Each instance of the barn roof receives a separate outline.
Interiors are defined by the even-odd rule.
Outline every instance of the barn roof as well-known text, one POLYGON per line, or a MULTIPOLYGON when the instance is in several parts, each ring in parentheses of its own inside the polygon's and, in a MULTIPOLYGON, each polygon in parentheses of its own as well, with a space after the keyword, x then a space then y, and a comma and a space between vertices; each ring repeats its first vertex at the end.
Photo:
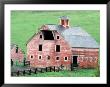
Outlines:
POLYGON ((98 44, 93 37, 92 38, 90 34, 89 34, 80 27, 70 27, 65 29, 63 26, 59 25, 51 24, 47 24, 49 30, 55 30, 59 32, 70 45, 72 47, 78 47, 93 48, 99 48, 99 45, 98 44))
MULTIPOLYGON (((82 28, 77 26, 78 27, 69 27, 65 28, 61 25, 51 24, 46 24, 46 25, 48 28, 48 30, 56 31, 59 32, 70 45, 70 46, 74 48, 75 47, 90 48, 99 48, 99 45, 98 44, 92 36, 85 31, 84 32, 84 28, 83 30, 82 28)), ((27 43, 30 42, 30 41, 33 37, 34 36, 37 34, 35 33, 28 41, 27 43)))

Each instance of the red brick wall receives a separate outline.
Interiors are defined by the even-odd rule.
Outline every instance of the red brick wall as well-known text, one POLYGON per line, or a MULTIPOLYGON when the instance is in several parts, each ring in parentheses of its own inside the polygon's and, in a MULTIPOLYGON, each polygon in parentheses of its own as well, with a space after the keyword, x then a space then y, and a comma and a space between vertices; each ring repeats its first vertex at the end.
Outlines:
POLYGON ((98 65, 98 60, 99 56, 98 53, 99 55, 99 50, 97 49, 93 49, 79 48, 72 48, 72 51, 73 55, 78 55, 78 63, 80 68, 96 68, 98 65))
POLYGON ((39 37, 43 34, 40 32, 36 35, 31 40, 27 45, 27 60, 29 60, 32 67, 40 67, 55 66, 60 66, 62 63, 65 67, 69 68, 68 67, 70 68, 70 64, 72 63, 72 56, 77 55, 78 55, 77 62, 78 60, 78 67, 83 68, 96 68, 98 65, 99 50, 98 49, 94 49, 80 48, 71 48, 69 45, 59 33, 54 31, 54 39, 56 40, 43 40, 43 35, 41 40, 39 37), (55 50, 55 46, 59 44, 61 49, 60 52, 56 52, 55 50), (42 51, 38 51, 38 48, 39 44, 42 44, 42 51), (39 60, 38 57, 38 55, 41 55, 42 57, 43 58, 39 60), (68 60, 66 61, 64 61, 64 57, 68 57, 68 60), (47 56, 49 55, 50 56, 50 60, 47 60, 47 56), (59 35, 60 39, 56 39, 57 35, 59 35), (59 57, 59 61, 56 60, 57 55, 59 57), (31 54, 34 57, 32 58, 31 59, 31 54))
POLYGON ((34 37, 33 38, 27 45, 27 57, 30 62, 31 66, 34 67, 39 67, 54 66, 60 66, 62 64, 65 66, 70 66, 71 60, 71 56, 72 54, 71 49, 68 44, 66 41, 65 43, 65 41, 59 33, 55 32, 54 33, 55 40, 43 40, 43 38, 41 39, 39 38, 40 34, 42 34, 41 32, 34 37), (60 45, 60 52, 56 52, 55 49, 55 45, 60 45), (41 53, 39 50, 38 52, 38 45, 41 44, 42 44, 42 49, 41 53), (40 60, 38 59, 38 55, 41 55, 42 57, 42 59, 40 60), (48 56, 50 56, 50 60, 47 60, 46 56, 50 55, 48 56), (64 61, 64 57, 68 57, 68 60, 66 61, 64 61), (59 35, 59 39, 58 40, 56 39, 57 35, 59 35), (57 62, 56 58, 58 55, 59 59, 57 62), (31 55, 33 55, 33 58, 30 58, 31 55))
POLYGON ((16 53, 16 47, 13 47, 13 49, 11 49, 11 58, 13 61, 17 61, 16 60, 20 62, 23 61, 24 57, 24 55, 21 50, 22 49, 18 48, 18 53, 16 53))

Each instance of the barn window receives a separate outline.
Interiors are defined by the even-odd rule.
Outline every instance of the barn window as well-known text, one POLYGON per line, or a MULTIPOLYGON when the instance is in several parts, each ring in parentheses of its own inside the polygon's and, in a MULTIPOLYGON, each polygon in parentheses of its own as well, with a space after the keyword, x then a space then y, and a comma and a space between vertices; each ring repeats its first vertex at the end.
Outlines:
POLYGON ((56 45, 56 52, 60 52, 60 45, 56 45))
POLYGON ((30 55, 30 58, 33 59, 35 57, 32 55, 30 55))
POLYGON ((57 39, 59 39, 59 36, 57 36, 57 39))
POLYGON ((56 57, 56 60, 59 60, 59 57, 56 57))
POLYGON ((33 58, 32 54, 30 57, 33 58))
POLYGON ((47 56, 47 60, 50 60, 50 56, 47 56))
POLYGON ((40 55, 39 54, 38 59, 42 59, 42 56, 40 55))
POLYGON ((54 40, 54 37, 52 31, 46 30, 42 30, 42 32, 44 36, 44 40, 54 40))
POLYGON ((42 45, 40 43, 39 47, 39 51, 42 51, 42 45))
POLYGON ((42 35, 40 35, 40 38, 42 38, 42 35))
POLYGON ((64 57, 64 61, 67 61, 68 59, 68 57, 64 57))
POLYGON ((18 53, 18 46, 16 46, 16 53, 18 53))

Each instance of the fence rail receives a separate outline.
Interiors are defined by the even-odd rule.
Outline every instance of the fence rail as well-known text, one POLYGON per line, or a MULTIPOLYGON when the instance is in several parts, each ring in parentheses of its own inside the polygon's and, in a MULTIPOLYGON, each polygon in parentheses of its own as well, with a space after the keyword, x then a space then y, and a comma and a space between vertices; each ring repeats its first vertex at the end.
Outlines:
POLYGON ((56 72, 62 71, 63 70, 59 68, 61 67, 51 66, 52 67, 39 68, 25 67, 17 67, 13 66, 12 68, 11 66, 11 76, 20 76, 31 75, 32 73, 37 74, 38 73, 51 72, 53 71, 56 72))

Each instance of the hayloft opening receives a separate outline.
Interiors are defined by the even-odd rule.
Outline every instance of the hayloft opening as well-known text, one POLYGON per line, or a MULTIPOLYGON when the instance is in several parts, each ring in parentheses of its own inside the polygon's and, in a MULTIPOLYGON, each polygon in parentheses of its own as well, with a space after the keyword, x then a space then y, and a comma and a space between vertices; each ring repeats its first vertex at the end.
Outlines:
POLYGON ((46 30, 44 30, 42 31, 44 36, 44 40, 54 40, 54 37, 52 31, 46 30))

